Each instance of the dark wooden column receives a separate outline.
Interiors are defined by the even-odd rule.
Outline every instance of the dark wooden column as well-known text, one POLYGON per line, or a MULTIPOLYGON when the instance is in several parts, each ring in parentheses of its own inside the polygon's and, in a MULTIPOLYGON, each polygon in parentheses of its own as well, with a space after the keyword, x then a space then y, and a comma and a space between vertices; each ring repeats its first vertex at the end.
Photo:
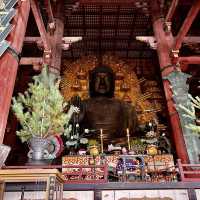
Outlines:
MULTIPOLYGON (((18 66, 18 62, 14 55, 11 53, 7 51, 0 59, 0 144, 3 143, 3 140, 9 111, 11 102, 12 95, 14 87, 17 72, 18 66)), ((9 40, 11 44, 11 45, 15 50, 16 52, 20 53, 22 48, 23 43, 27 25, 30 9, 30 1, 22 1, 19 5, 18 10, 17 8, 18 11, 13 21, 15 25, 15 27, 9 36, 9 40)))
POLYGON ((64 5, 63 0, 58 1, 56 4, 54 16, 55 26, 55 30, 52 36, 49 31, 49 37, 51 45, 52 53, 52 57, 50 66, 50 71, 52 71, 54 73, 59 74, 60 72, 61 64, 62 50, 62 46, 63 42, 62 40, 64 33, 64 22, 63 9, 64 5))
MULTIPOLYGON (((157 43, 157 52, 159 60, 160 65, 160 69, 162 73, 162 78, 163 78, 169 74, 174 71, 174 67, 172 64, 170 56, 170 52, 173 44, 173 39, 172 34, 167 33, 167 35, 163 29, 164 21, 164 20, 161 16, 160 12, 160 8, 157 0, 152 0, 151 3, 151 9, 152 15, 153 29, 154 33, 157 43)), ((176 149, 177 154, 178 156, 182 161, 187 163, 189 161, 186 146, 185 144, 183 135, 179 118, 179 116, 175 108, 175 105, 172 98, 172 92, 170 88, 170 82, 167 80, 163 80, 163 82, 164 90, 167 102, 167 105, 169 113, 170 123, 171 121, 172 134, 174 141, 176 149)))
POLYGON ((52 56, 51 65, 49 66, 51 71, 59 74, 60 72, 61 65, 62 49, 62 40, 64 32, 64 24, 62 19, 56 18, 55 20, 56 28, 53 36, 50 36, 50 41, 52 45, 52 56))

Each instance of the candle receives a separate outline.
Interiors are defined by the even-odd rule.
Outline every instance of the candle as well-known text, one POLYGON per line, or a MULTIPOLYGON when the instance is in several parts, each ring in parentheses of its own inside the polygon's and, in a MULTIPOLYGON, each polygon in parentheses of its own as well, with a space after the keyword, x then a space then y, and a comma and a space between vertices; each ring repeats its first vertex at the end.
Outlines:
POLYGON ((101 152, 103 155, 103 129, 100 129, 100 133, 101 147, 101 152))
POLYGON ((130 139, 129 128, 126 129, 127 135, 127 139, 128 145, 128 149, 130 152, 130 139))
POLYGON ((129 134, 129 128, 126 129, 127 133, 127 137, 129 134))

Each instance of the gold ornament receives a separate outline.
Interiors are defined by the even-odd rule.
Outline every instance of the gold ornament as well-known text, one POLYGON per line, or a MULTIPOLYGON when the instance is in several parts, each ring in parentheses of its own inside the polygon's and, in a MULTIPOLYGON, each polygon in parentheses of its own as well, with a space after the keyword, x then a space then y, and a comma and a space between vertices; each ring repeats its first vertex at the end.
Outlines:
POLYGON ((99 155, 99 151, 97 146, 95 145, 93 145, 89 147, 89 151, 91 156, 98 156, 99 155))
POLYGON ((118 71, 116 73, 116 80, 123 80, 124 79, 124 75, 121 69, 121 67, 119 67, 118 71))
POLYGON ((158 154, 158 150, 156 145, 148 145, 147 148, 147 154, 149 155, 153 155, 151 156, 156 155, 158 154))
POLYGON ((85 80, 87 76, 86 73, 82 68, 81 66, 80 71, 77 72, 77 78, 81 80, 85 80))
POLYGON ((81 84, 79 80, 77 79, 76 79, 74 84, 72 85, 72 89, 76 91, 81 91, 81 84))

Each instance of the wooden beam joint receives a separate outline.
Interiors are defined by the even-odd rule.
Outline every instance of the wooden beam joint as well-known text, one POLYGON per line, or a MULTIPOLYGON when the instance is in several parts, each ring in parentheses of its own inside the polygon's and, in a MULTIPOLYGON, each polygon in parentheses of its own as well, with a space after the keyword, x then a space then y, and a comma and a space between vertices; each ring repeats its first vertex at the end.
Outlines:
POLYGON ((31 2, 31 8, 37 25, 41 38, 43 42, 45 51, 46 51, 50 52, 51 50, 51 45, 48 38, 47 31, 46 31, 44 23, 42 17, 39 6, 37 0, 33 0, 29 1, 31 2))
POLYGON ((179 50, 176 50, 172 49, 171 51, 171 55, 170 55, 172 59, 172 63, 176 65, 178 64, 179 52, 179 50))
POLYGON ((184 22, 183 23, 183 24, 175 40, 173 49, 175 50, 179 50, 181 47, 182 43, 184 39, 184 38, 188 32, 194 20, 199 12, 200 8, 200 0, 196 0, 192 6, 184 22))
POLYGON ((171 32, 171 27, 172 23, 168 21, 165 21, 163 25, 163 28, 166 34, 170 34, 171 32))
POLYGON ((55 20, 53 14, 52 8, 50 0, 45 0, 44 2, 47 10, 48 18, 48 22, 49 20, 48 25, 50 30, 54 32, 55 28, 55 20))

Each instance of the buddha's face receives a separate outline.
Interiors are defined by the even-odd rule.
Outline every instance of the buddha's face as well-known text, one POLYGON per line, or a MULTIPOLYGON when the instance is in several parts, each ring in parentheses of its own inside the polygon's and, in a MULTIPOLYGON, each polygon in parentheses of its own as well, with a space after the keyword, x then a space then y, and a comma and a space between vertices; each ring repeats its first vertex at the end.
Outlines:
POLYGON ((99 72, 98 74, 97 72, 95 83, 95 92, 101 94, 105 94, 109 92, 110 90, 110 86, 109 75, 107 73, 103 72, 99 72))
POLYGON ((90 97, 96 97, 101 96, 111 98, 114 96, 115 78, 114 74, 111 68, 110 68, 106 66, 97 66, 99 67, 95 67, 89 74, 89 85, 90 97))

